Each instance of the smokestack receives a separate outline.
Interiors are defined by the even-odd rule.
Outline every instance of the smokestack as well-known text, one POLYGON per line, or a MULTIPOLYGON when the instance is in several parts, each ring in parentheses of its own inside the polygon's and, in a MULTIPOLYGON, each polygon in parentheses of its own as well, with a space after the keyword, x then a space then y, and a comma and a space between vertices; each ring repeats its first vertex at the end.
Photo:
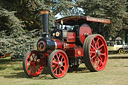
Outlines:
POLYGON ((48 33, 49 25, 49 11, 48 10, 46 11, 41 11, 42 17, 43 29, 44 34, 45 32, 46 37, 48 37, 48 33))

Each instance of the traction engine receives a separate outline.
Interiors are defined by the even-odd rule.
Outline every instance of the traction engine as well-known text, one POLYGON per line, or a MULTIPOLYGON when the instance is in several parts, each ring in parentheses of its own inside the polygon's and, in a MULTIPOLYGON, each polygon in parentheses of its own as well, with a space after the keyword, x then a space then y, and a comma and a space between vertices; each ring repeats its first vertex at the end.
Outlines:
POLYGON ((86 16, 70 16, 66 17, 56 20, 56 26, 51 29, 53 29, 49 34, 49 11, 41 11, 43 24, 43 29, 42 38, 38 40, 37 45, 37 50, 33 50, 28 52, 27 53, 23 60, 23 64, 24 72, 30 77, 35 77, 40 75, 45 67, 48 67, 48 71, 54 79, 55 78, 60 78, 64 77, 67 72, 68 71, 72 71, 77 69, 81 63, 85 63, 86 66, 90 71, 95 72, 100 71, 104 69, 107 63, 108 55, 107 46, 105 40, 101 35, 97 34, 92 34, 92 30, 89 25, 91 22, 108 23, 109 25, 110 21, 111 20, 105 19, 97 18, 86 16))

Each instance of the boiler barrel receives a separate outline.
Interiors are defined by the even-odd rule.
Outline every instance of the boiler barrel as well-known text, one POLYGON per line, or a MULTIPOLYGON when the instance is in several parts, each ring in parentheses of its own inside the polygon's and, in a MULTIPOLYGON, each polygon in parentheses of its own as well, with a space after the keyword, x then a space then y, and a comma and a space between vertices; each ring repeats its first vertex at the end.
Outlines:
POLYGON ((41 52, 54 51, 52 50, 58 49, 62 49, 62 46, 63 44, 60 40, 56 39, 50 39, 43 38, 39 39, 39 41, 37 43, 37 50, 41 52))

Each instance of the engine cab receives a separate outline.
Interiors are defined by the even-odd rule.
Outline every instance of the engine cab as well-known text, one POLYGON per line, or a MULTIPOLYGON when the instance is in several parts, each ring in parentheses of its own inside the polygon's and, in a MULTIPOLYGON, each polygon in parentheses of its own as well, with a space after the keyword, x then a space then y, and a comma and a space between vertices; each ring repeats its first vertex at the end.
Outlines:
POLYGON ((66 24, 64 28, 56 28, 52 31, 51 32, 51 38, 56 39, 62 40, 63 41, 67 43, 74 43, 78 45, 81 44, 82 45, 84 41, 87 36, 92 34, 92 30, 89 26, 89 25, 85 23, 81 25, 71 26, 66 26, 66 24))

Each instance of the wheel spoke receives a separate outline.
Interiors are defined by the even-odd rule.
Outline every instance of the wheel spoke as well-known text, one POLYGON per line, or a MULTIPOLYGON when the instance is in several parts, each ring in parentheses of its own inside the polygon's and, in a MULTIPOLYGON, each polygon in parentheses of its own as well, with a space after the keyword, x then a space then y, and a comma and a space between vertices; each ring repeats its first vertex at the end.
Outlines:
POLYGON ((39 70, 39 69, 36 65, 35 67, 37 70, 38 72, 39 70))
POLYGON ((34 61, 35 55, 35 54, 30 55, 32 56, 32 57, 34 61), (33 57, 33 55, 34 55, 34 56, 33 57))
POLYGON ((99 38, 98 38, 95 44, 95 47, 98 48, 99 46, 99 38))
POLYGON ((94 46, 95 44, 95 40, 93 38, 92 42, 93 40, 92 44, 93 43, 94 46))
POLYGON ((101 53, 99 54, 105 56, 107 54, 103 53, 101 53))
POLYGON ((95 50, 97 49, 91 44, 91 47, 95 50))
POLYGON ((56 55, 57 59, 57 61, 59 61, 59 57, 57 53, 56 55))
POLYGON ((94 45, 95 51, 97 48, 97 40, 96 42, 94 37, 93 41, 94 43, 93 47, 94 45))
POLYGON ((29 64, 27 67, 27 70, 30 66, 29 64))
POLYGON ((63 71, 60 67, 60 71, 63 72, 63 71))
POLYGON ((33 73, 35 73, 33 71, 33 67, 31 67, 30 72, 33 73))
POLYGON ((34 66, 35 72, 36 74, 37 71, 36 66, 34 66))
POLYGON ((96 59, 94 58, 91 60, 93 65, 94 66, 96 62, 96 59))
POLYGON ((55 67, 57 65, 53 65, 52 63, 52 67, 55 67))
POLYGON ((60 58, 60 56, 62 56, 60 53, 59 54, 58 58, 60 58))
POLYGON ((28 73, 31 73, 31 67, 29 65, 30 69, 28 67, 27 69, 28 73))
POLYGON ((52 61, 53 64, 59 64, 55 61, 52 61))
POLYGON ((100 67, 99 66, 99 61, 97 57, 96 59, 96 65, 97 67, 96 68, 100 67))
POLYGON ((91 58, 91 61, 94 57, 95 59, 95 55, 94 54, 91 58))
POLYGON ((58 66, 52 71, 55 72, 57 70, 58 66))
POLYGON ((95 51, 90 51, 91 54, 95 54, 95 51))
POLYGON ((98 57, 98 59, 103 66, 103 64, 102 59, 101 61, 98 57))
POLYGON ((61 74, 61 70, 60 69, 62 68, 59 68, 59 74, 61 74))
POLYGON ((64 63, 65 63, 65 61, 61 61, 64 63))
POLYGON ((104 49, 100 49, 100 52, 104 51, 102 50, 104 49))
POLYGON ((102 44, 97 48, 99 49, 105 45, 103 44, 102 44))
POLYGON ((62 56, 61 61, 62 62, 64 58, 62 56))
POLYGON ((58 63, 54 61, 52 61, 52 67, 57 67, 55 66, 59 64, 58 63))
POLYGON ((96 54, 94 53, 90 53, 90 57, 94 56, 96 54))

